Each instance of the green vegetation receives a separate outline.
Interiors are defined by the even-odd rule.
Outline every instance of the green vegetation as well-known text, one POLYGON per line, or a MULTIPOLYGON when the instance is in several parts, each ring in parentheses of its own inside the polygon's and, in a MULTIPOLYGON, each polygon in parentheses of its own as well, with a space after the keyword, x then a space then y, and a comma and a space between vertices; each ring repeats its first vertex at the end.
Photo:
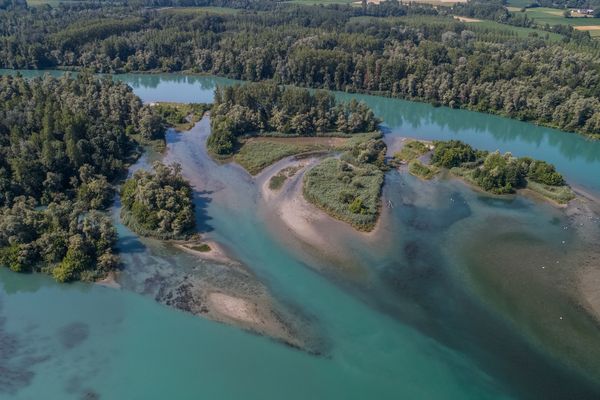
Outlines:
POLYGON ((429 151, 428 145, 420 141, 414 140, 403 145, 400 151, 394 154, 394 159, 398 162, 409 162, 415 159, 420 157, 429 151))
POLYGON ((384 181, 383 164, 386 148, 384 142, 380 139, 371 139, 344 153, 340 159, 334 158, 327 158, 304 175, 303 194, 306 199, 337 219, 347 222, 359 230, 370 231, 375 226, 379 213, 381 188, 384 181))
POLYGON ((555 201, 566 202, 575 197, 570 189, 566 184, 562 175, 555 171, 555 167, 548 163, 526 157, 518 158, 509 153, 479 151, 466 144, 459 141, 450 141, 446 142, 435 142, 435 148, 432 158, 433 166, 450 168, 452 172, 486 191, 497 194, 513 193, 516 189, 528 188, 555 201))
POLYGON ((270 178, 269 183, 269 189, 274 190, 280 190, 283 185, 287 179, 293 177, 303 166, 291 166, 285 168, 280 171, 275 175, 270 178))
POLYGON ((471 147, 471 146, 460 141, 450 140, 452 141, 440 142, 434 142, 435 147, 432 156, 432 164, 449 169, 454 167, 458 167, 469 162, 473 162, 478 158, 482 157, 486 154, 483 152, 479 153, 471 147))
POLYGON ((341 160, 333 158, 329 158, 307 172, 304 179, 304 187, 303 192, 306 199, 336 218, 349 223, 357 229, 368 231, 374 228, 379 212, 380 189, 383 183, 383 171, 371 165, 358 167, 352 166, 341 160))
MULTIPOLYGON (((549 13, 552 18, 565 19, 559 24, 545 23, 541 17, 527 14, 542 11, 509 12, 500 1, 472 1, 468 3, 434 7, 424 4, 400 4, 393 0, 361 7, 341 5, 305 6, 268 0, 255 2, 193 0, 185 3, 200 9, 179 8, 183 3, 169 0, 142 2, 127 5, 117 2, 62 4, 56 7, 12 8, 0 14, 0 65, 10 68, 86 67, 101 72, 162 71, 185 71, 207 73, 252 81, 274 80, 280 84, 378 94, 497 114, 590 135, 600 135, 600 67, 596 61, 600 55, 600 42, 591 39, 588 32, 575 30, 565 24, 593 24, 594 18, 567 18, 549 13), (202 12, 200 8, 217 5, 239 10, 231 13, 202 12), (476 23, 462 22, 453 19, 454 14, 484 20, 476 23), (139 10, 141 4, 174 9, 139 10)), ((231 154, 236 134, 230 131, 249 127, 258 131, 279 130, 263 124, 265 115, 260 115, 259 126, 244 127, 233 124, 228 117, 215 123, 217 134, 210 143, 215 153, 231 154)), ((289 121, 289 131, 318 131, 304 117, 289 121)))
POLYGON ((413 160, 409 162, 409 167, 408 169, 411 174, 426 180, 432 179, 439 171, 437 167, 430 165, 426 165, 422 163, 418 160, 413 160))
POLYGON ((155 104, 153 107, 158 115, 162 116, 167 125, 174 128, 179 131, 188 131, 201 119, 205 112, 209 111, 211 106, 207 104, 189 103, 190 104, 163 102, 155 104))
POLYGON ((153 172, 147 172, 142 170, 136 171, 132 178, 125 182, 121 191, 122 211, 121 216, 125 224, 138 234, 163 239, 185 239, 191 234, 195 226, 194 209, 191 185, 181 176, 181 167, 177 164, 168 166, 156 161, 153 165, 153 172))
POLYGON ((303 153, 328 150, 325 146, 314 144, 286 143, 283 141, 257 141, 251 139, 247 141, 235 155, 234 160, 248 171, 251 175, 255 175, 268 166, 286 157, 303 153))
POLYGON ((11 206, 0 209, 0 264, 8 267, 15 272, 41 271, 52 275, 58 281, 63 282, 77 280, 93 281, 105 277, 108 272, 116 269, 119 264, 118 257, 114 255, 112 250, 116 242, 116 232, 109 217, 98 211, 86 212, 79 203, 66 200, 51 203, 45 208, 36 207, 36 200, 21 196, 14 199, 11 206))
POLYGON ((208 244, 204 243, 201 244, 192 246, 191 245, 190 249, 195 251, 204 252, 208 252, 212 250, 210 246, 208 244))
POLYGON ((283 136, 312 136, 329 134, 368 132, 376 130, 379 122, 367 106, 354 100, 346 104, 337 104, 333 95, 320 90, 313 94, 305 89, 290 87, 281 87, 273 82, 266 82, 216 88, 215 102, 211 112, 211 125, 212 131, 207 143, 209 150, 219 155, 231 155, 235 150, 237 138, 242 135, 262 134, 275 132, 283 136))
MULTIPOLYGON (((16 271, 41 271, 51 274, 59 281, 94 280, 102 277, 118 266, 118 259, 112 251, 116 238, 110 219, 100 211, 110 206, 114 192, 111 182, 120 176, 129 162, 135 158, 137 145, 131 138, 136 137, 158 138, 162 133, 151 123, 157 119, 152 110, 144 106, 127 85, 107 79, 100 79, 82 72, 76 79, 46 77, 42 79, 26 80, 20 77, 0 77, 0 164, 0 265, 5 265, 16 271)), ((158 127, 162 123, 158 116, 158 127)))

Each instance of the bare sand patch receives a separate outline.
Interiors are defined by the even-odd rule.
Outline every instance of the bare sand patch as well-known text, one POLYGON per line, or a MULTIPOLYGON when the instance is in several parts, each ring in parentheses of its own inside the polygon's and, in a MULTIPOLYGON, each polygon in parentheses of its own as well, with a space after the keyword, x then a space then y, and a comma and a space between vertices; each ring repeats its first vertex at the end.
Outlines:
POLYGON ((116 272, 114 271, 110 271, 104 279, 96 281, 95 283, 99 285, 113 288, 118 289, 122 288, 121 287, 120 285, 117 281, 116 272))
POLYGON ((590 25, 588 26, 574 26, 574 29, 581 31, 591 31, 600 30, 600 25, 590 25))
POLYGON ((193 241, 183 242, 177 242, 173 245, 178 248, 186 252, 194 255, 202 259, 214 261, 227 264, 239 264, 238 262, 232 259, 228 256, 226 251, 217 243, 213 241, 207 240, 202 240, 197 242, 193 241), (201 251, 193 248, 200 245, 205 244, 210 247, 210 251, 201 251))
POLYGON ((248 301, 241 298, 235 297, 221 293, 211 293, 208 297, 215 311, 229 318, 230 318, 252 324, 260 324, 262 320, 258 317, 259 313, 256 306, 248 301))

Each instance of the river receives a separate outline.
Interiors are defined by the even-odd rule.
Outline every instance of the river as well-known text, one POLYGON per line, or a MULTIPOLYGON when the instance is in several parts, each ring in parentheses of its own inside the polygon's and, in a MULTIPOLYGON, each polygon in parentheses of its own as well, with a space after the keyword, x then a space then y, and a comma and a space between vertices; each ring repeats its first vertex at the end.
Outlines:
MULTIPOLYGON (((204 220, 200 228, 208 237, 223 244, 264 282, 276 298, 298 310, 323 340, 325 352, 317 357, 235 328, 182 313, 156 303, 151 296, 85 284, 60 285, 41 275, 19 275, 0 269, 0 370, 1 398, 30 399, 98 398, 115 399, 210 398, 243 399, 487 398, 599 398, 600 329, 581 305, 576 271, 589 260, 600 222, 594 218, 582 222, 547 204, 521 196, 499 199, 479 194, 454 179, 430 183, 396 172, 387 173, 384 197, 397 205, 386 214, 385 231, 390 243, 384 246, 352 239, 347 245, 368 274, 360 280, 350 280, 327 265, 319 266, 286 245, 267 222, 256 183, 235 165, 217 165, 205 153, 203 143, 209 128, 206 118, 188 133, 169 133, 166 160, 180 162, 197 190, 196 202, 204 220)), ((580 136, 494 116, 378 97, 337 93, 340 99, 358 98, 368 103, 383 121, 386 135, 439 139, 460 139, 480 148, 536 157, 554 163, 572 184, 594 194, 600 193, 600 142, 592 142, 580 136)), ((115 76, 129 84, 144 101, 210 102, 215 85, 233 83, 223 78, 171 75, 126 75, 115 76)), ((138 272, 194 267, 195 259, 174 249, 140 239, 118 223, 119 245, 126 267, 125 276, 134 281, 138 272)), ((22 71, 32 77, 40 72, 22 71)))

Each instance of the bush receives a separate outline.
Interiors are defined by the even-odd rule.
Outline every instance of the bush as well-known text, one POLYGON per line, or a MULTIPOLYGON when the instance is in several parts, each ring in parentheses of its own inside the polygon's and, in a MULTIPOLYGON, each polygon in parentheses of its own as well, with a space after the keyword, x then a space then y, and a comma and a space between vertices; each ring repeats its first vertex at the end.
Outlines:
POLYGON ((411 141, 405 144, 400 151, 394 154, 394 158, 399 161, 409 162, 421 156, 429 151, 428 146, 424 143, 420 141, 411 141))
POLYGON ((423 164, 417 160, 412 160, 409 164, 409 172, 414 175, 423 179, 427 180, 433 178, 437 174, 438 170, 435 166, 428 166, 423 164))
POLYGON ((556 172, 554 165, 548 163, 544 161, 533 160, 529 166, 528 177, 532 180, 536 182, 552 186, 560 186, 565 184, 565 181, 563 177, 560 173, 556 172))
POLYGON ((432 157, 432 163, 438 166, 450 169, 450 168, 457 167, 466 162, 471 162, 476 160, 477 154, 471 146, 460 141, 451 140, 446 142, 435 142, 435 148, 432 157))

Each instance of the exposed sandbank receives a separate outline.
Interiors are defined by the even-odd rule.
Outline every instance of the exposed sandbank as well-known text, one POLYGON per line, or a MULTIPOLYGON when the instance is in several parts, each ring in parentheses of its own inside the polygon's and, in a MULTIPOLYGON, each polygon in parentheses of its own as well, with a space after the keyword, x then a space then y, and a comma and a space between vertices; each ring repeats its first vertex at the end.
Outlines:
POLYGON ((196 241, 173 241, 174 246, 186 252, 194 255, 204 260, 216 261, 217 262, 234 265, 241 265, 238 261, 233 260, 221 246, 217 242, 209 240, 200 240, 196 241), (202 251, 192 248, 201 244, 207 244, 211 249, 207 251, 202 251))
POLYGON ((120 289, 121 285, 117 282, 117 272, 115 271, 110 271, 105 278, 97 281, 95 283, 101 286, 104 286, 116 289, 120 289))
POLYGON ((311 262, 310 265, 322 265, 324 261, 339 268, 344 268, 346 278, 363 279, 369 273, 361 261, 361 254, 351 246, 353 241, 364 243, 366 241, 375 246, 385 247, 389 243, 384 234, 387 217, 387 208, 383 206, 375 228, 369 232, 358 231, 348 223, 335 219, 322 210, 308 202, 304 197, 302 191, 303 178, 306 171, 318 163, 322 158, 314 157, 298 160, 293 157, 288 157, 266 169, 256 177, 256 183, 261 188, 262 208, 269 227, 280 240, 284 241, 287 247, 296 250, 299 255, 304 258, 309 257, 312 261, 316 257, 319 262, 311 262), (288 178, 279 190, 270 190, 269 185, 269 179, 284 168, 302 166, 293 176, 288 178))

